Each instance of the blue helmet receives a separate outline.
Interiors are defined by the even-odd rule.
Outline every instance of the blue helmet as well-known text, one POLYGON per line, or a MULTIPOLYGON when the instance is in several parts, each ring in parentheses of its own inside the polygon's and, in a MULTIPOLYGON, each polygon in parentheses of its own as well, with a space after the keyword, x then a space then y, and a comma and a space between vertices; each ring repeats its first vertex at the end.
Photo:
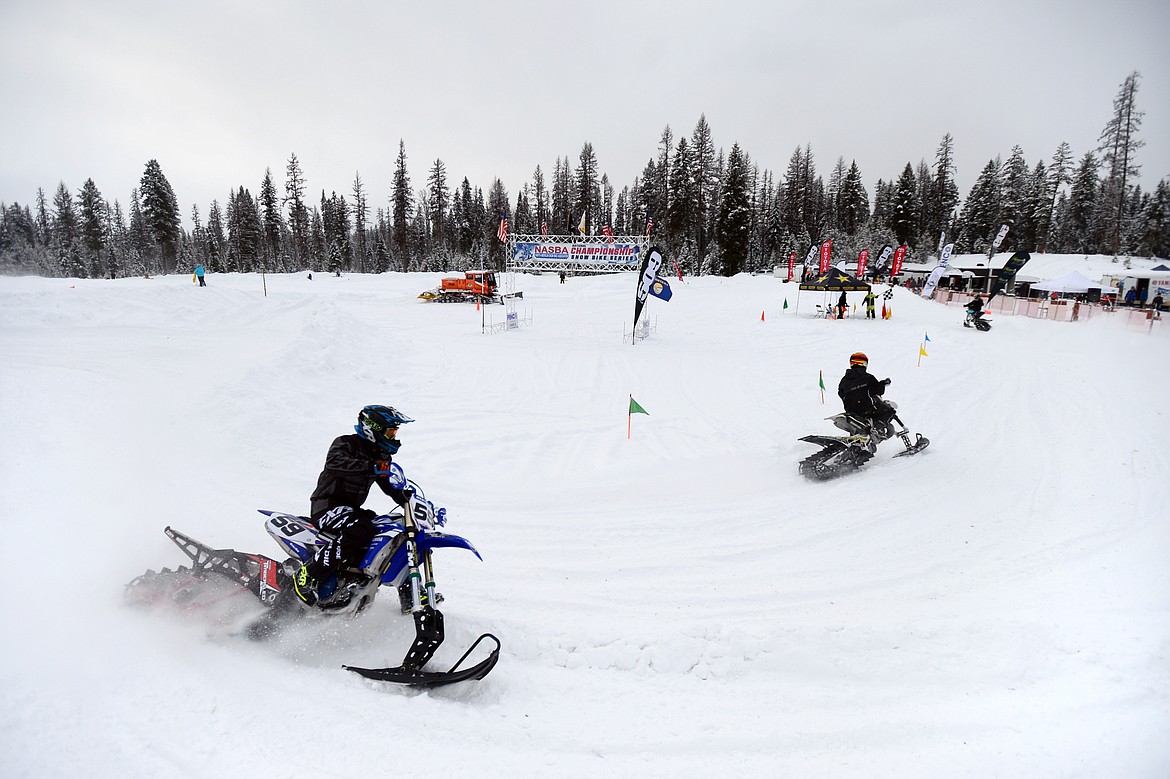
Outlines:
POLYGON ((396 433, 401 425, 415 421, 391 406, 373 405, 368 405, 359 412, 358 421, 355 427, 355 432, 370 441, 380 449, 389 454, 395 454, 399 449, 402 443, 396 437, 396 433))

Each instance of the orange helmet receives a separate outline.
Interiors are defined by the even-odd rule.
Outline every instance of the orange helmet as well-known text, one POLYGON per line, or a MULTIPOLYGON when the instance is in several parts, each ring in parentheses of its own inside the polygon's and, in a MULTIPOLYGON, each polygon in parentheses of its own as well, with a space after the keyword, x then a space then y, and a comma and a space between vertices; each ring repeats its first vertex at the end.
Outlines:
POLYGON ((850 357, 850 366, 855 365, 868 366, 868 358, 866 354, 861 352, 855 352, 850 357))

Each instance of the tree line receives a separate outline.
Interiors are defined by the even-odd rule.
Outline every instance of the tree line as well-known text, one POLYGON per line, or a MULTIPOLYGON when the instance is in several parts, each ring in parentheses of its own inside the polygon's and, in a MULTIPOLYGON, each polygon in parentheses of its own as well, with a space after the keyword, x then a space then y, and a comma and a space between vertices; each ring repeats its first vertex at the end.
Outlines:
POLYGON ((106 200, 91 178, 75 194, 61 181, 50 201, 42 188, 32 205, 0 204, 0 272, 76 277, 113 277, 186 272, 200 262, 212 272, 384 271, 442 271, 480 265, 503 268, 507 259, 496 229, 506 216, 512 233, 564 235, 609 230, 618 235, 643 234, 652 222, 652 236, 688 274, 724 274, 766 269, 786 261, 794 251, 801 260, 809 246, 831 238, 838 258, 853 259, 862 248, 903 243, 924 262, 945 234, 957 253, 987 252, 1001 224, 1012 228, 1001 250, 1170 257, 1170 184, 1163 178, 1151 192, 1136 184, 1142 113, 1135 106, 1140 75, 1135 71, 1122 83, 1097 147, 1076 159, 1067 143, 1060 143, 1049 159, 1029 162, 1020 146, 987 162, 963 201, 955 183, 955 141, 949 133, 942 138, 930 162, 907 163, 899 175, 877 181, 871 200, 858 165, 839 156, 824 179, 810 144, 796 147, 783 174, 759 167, 738 143, 718 151, 704 114, 689 134, 676 137, 668 125, 640 175, 619 190, 601 170, 592 144, 585 141, 576 159, 557 157, 547 178, 539 164, 513 201, 497 177, 485 191, 465 178, 455 185, 440 158, 427 165, 424 186, 414 189, 402 140, 385 206, 374 208, 359 172, 346 193, 312 194, 296 153, 287 160, 282 193, 268 168, 255 194, 241 185, 209 204, 205 220, 197 204, 190 211, 192 230, 183 229, 179 202, 158 161, 150 159, 126 206, 106 200))

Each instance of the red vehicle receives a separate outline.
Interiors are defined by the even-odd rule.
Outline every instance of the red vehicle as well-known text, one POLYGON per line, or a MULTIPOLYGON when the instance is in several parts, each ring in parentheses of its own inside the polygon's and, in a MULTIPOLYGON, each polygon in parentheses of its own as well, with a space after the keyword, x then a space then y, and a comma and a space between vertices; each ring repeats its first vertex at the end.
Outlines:
POLYGON ((522 292, 503 295, 499 292, 496 271, 465 271, 462 277, 454 276, 441 279, 440 287, 420 294, 420 299, 442 302, 463 302, 502 303, 505 296, 522 297, 522 292))

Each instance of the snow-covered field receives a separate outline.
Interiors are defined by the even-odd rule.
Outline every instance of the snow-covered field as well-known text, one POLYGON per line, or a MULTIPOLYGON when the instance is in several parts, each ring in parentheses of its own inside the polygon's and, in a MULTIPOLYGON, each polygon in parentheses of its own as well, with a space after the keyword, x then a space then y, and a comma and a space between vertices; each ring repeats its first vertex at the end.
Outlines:
POLYGON ((1170 329, 1127 326, 1118 314, 1070 324, 998 316, 989 334, 960 327, 960 312, 897 291, 890 321, 812 319, 813 297, 771 277, 702 278, 674 284, 674 300, 647 305, 657 331, 635 347, 627 343, 635 278, 518 277, 531 327, 484 336, 476 308, 416 302, 437 276, 390 274, 373 277, 267 277, 211 275, 202 289, 183 276, 118 281, 0 278, 0 525, 5 541, 0 669, 0 773, 6 777, 487 776, 534 777, 1164 777, 1170 774, 1170 329), (278 556, 255 508, 304 512, 326 450, 366 403, 389 403, 414 416, 398 460, 450 514, 449 530, 473 539, 486 560, 456 550, 436 555, 448 637, 435 665, 449 664, 475 635, 490 630, 504 642, 501 662, 486 680, 424 693, 368 683, 338 666, 398 664, 414 631, 389 597, 358 621, 300 625, 274 643, 255 643, 121 605, 123 585, 142 571, 185 561, 161 531, 168 523, 209 544, 278 556), (795 464, 814 449, 800 435, 836 432, 823 418, 840 409, 834 387, 854 350, 865 350, 910 427, 933 441, 920 457, 892 459, 901 444, 889 441, 864 471, 828 484, 804 482, 795 464), (625 438, 629 395, 646 408, 625 438))

